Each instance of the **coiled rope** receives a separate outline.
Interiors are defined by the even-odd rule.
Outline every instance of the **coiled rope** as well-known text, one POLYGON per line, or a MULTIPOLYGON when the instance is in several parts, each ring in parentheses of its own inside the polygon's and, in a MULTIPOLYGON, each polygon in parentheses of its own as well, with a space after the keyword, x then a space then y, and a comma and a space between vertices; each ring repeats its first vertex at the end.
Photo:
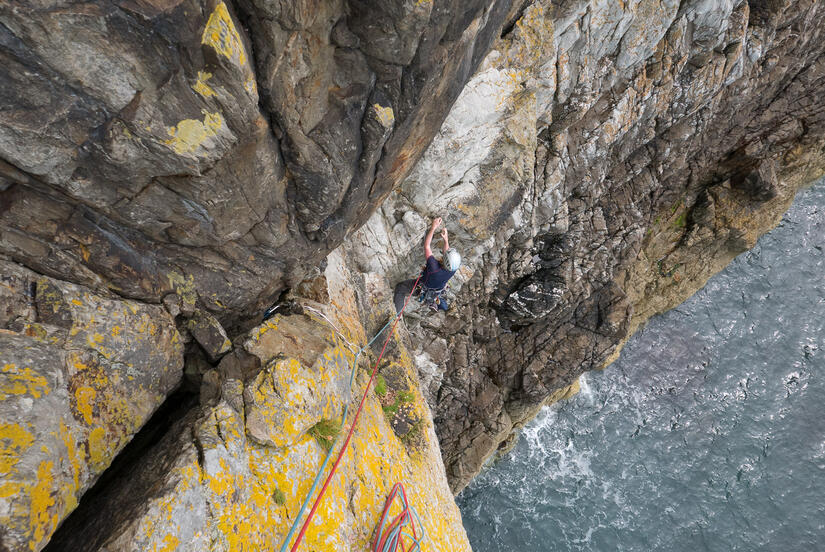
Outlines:
POLYGON ((416 510, 409 504, 403 484, 396 483, 388 496, 374 542, 373 552, 397 552, 399 548, 403 552, 416 552, 420 550, 420 545, 423 538, 423 528, 416 510), (400 513, 387 524, 387 520, 391 506, 396 496, 400 496, 402 508, 400 513), (408 549, 405 543, 405 537, 413 542, 408 549), (404 531, 409 527, 410 531, 404 531))
MULTIPOLYGON (((403 306, 394 319, 390 320, 367 344, 359 350, 355 357, 350 377, 350 387, 354 379, 358 358, 363 351, 372 344, 383 331, 392 323, 392 328, 386 338, 380 353, 374 365, 370 379, 365 389, 345 441, 340 450, 335 462, 322 487, 294 543, 289 552, 296 552, 328 486, 338 467, 349 444, 369 390, 372 385, 376 375, 378 366, 386 349, 388 343, 403 312, 407 306, 421 276, 419 275, 403 306)), ((280 552, 285 552, 310 499, 311 498, 330 459, 336 443, 334 443, 327 454, 319 470, 295 520, 281 547, 280 552)), ((349 405, 345 405, 342 417, 342 428, 346 421, 349 405)))

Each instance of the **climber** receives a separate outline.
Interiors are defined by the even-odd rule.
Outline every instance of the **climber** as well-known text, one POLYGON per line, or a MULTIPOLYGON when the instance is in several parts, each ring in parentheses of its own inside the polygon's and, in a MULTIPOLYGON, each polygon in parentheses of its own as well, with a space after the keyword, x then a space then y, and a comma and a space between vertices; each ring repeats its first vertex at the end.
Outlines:
MULTIPOLYGON (((443 254, 441 263, 436 259, 431 250, 431 243, 435 232, 441 225, 442 219, 438 217, 432 221, 431 227, 424 241, 424 252, 426 264, 421 274, 419 285, 420 290, 416 290, 419 300, 434 311, 440 310, 447 311, 449 307, 445 295, 448 282, 458 269, 461 262, 460 254, 449 247, 448 232, 445 226, 440 232, 443 242, 443 254)), ((411 279, 403 281, 395 287, 394 301, 398 313, 403 306, 404 300, 411 290, 415 280, 411 279)))

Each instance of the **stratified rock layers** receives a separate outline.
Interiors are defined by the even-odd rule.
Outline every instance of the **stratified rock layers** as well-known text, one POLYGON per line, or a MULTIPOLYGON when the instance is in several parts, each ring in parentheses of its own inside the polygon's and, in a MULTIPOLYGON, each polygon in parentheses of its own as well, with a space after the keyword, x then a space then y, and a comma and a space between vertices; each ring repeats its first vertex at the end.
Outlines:
POLYGON ((95 288, 107 288, 134 299, 157 303, 169 293, 194 295, 226 323, 250 318, 315 267, 353 229, 359 226, 414 164, 437 131, 451 104, 513 11, 510 0, 453 0, 439 5, 413 0, 301 3, 240 0, 234 6, 219 0, 156 2, 126 0, 108 3, 7 2, 0 6, 0 72, 3 113, 0 128, 0 252, 42 273, 95 288))

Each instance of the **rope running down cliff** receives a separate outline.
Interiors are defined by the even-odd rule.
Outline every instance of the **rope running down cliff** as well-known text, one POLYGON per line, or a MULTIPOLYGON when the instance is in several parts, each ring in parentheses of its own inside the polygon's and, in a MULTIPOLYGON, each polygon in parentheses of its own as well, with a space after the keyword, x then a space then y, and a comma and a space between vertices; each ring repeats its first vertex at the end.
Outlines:
MULTIPOLYGON (((335 462, 320 491, 307 518, 304 522, 294 544, 290 547, 290 552, 296 552, 329 484, 337 469, 349 444, 359 417, 364 405, 369 390, 372 385, 377 373, 377 369, 396 326, 409 302, 421 276, 420 274, 416 279, 412 289, 406 299, 403 306, 394 319, 390 320, 367 344, 359 350, 354 359, 350 379, 350 387, 353 382, 359 356, 365 349, 371 345, 392 322, 392 327, 386 338, 380 353, 373 367, 370 379, 365 389, 345 441, 340 450, 335 462)), ((330 449, 321 467, 293 524, 282 545, 280 552, 285 552, 310 499, 318 484, 334 449, 334 445, 330 449)), ((346 405, 342 416, 342 428, 346 421, 349 405, 346 405)))

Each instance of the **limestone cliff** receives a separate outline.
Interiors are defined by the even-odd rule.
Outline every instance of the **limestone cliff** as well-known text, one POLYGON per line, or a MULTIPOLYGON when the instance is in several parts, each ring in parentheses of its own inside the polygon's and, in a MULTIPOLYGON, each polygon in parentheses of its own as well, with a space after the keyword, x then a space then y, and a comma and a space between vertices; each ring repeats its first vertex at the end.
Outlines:
POLYGON ((306 3, 272 0, 122 0, 82 2, 11 0, 0 5, 0 462, 0 550, 78 550, 265 549, 278 546, 317 467, 342 405, 366 386, 362 371, 351 388, 347 379, 353 355, 390 317, 393 285, 415 274, 422 262, 421 241, 429 216, 443 216, 465 263, 454 281, 448 315, 405 317, 343 468, 309 537, 309 549, 365 548, 387 490, 398 479, 407 481, 434 543, 444 550, 468 546, 446 485, 458 492, 542 405, 573 391, 578 374, 611 362, 628 336, 650 316, 678 304, 777 221, 796 191, 825 171, 825 6, 815 0, 321 0, 306 3), (262 311, 278 300, 278 316, 261 324, 262 311))

